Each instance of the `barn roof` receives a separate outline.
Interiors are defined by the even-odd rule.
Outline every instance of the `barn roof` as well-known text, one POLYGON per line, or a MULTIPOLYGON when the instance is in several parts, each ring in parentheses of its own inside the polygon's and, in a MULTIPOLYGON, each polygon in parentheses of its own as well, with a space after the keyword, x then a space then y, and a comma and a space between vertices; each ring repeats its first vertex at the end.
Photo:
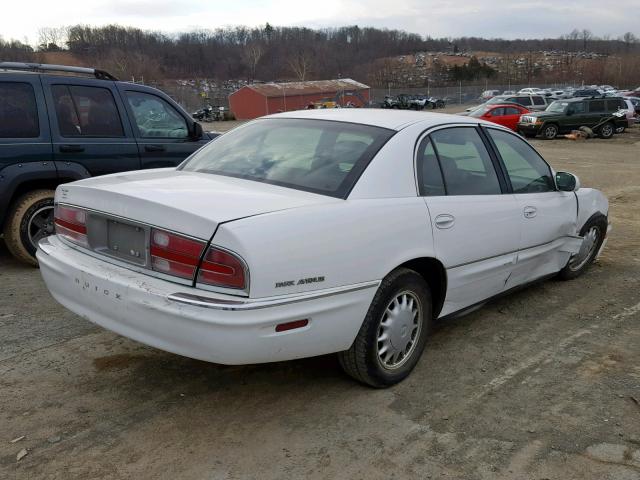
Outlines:
POLYGON ((356 90, 369 89, 370 87, 364 84, 348 78, 342 79, 299 82, 275 83, 253 84, 245 86, 267 97, 280 97, 284 95, 304 95, 335 92, 346 90, 356 90))

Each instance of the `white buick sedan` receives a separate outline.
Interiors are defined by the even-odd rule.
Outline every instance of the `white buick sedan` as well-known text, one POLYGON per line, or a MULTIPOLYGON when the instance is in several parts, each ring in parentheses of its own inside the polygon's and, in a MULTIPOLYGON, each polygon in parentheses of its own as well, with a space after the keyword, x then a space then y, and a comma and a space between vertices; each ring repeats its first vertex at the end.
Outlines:
POLYGON ((221 364, 243 364, 279 361, 337 352, 346 373, 367 384, 382 388, 404 379, 419 361, 434 319, 463 313, 498 295, 554 274, 568 280, 582 274, 602 249, 608 230, 608 201, 599 191, 582 187, 572 174, 554 171, 525 140, 504 128, 472 118, 414 112, 361 109, 328 109, 277 114, 244 124, 200 149, 177 168, 141 171, 91 178, 58 187, 55 198, 56 235, 41 240, 37 255, 45 282, 55 299, 72 311, 112 331, 166 351, 221 364))

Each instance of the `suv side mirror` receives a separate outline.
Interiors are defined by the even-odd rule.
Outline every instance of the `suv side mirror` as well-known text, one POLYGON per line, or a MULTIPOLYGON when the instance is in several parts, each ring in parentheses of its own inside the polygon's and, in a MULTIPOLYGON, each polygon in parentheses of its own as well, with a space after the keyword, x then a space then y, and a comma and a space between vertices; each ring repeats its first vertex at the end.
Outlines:
POLYGON ((194 121, 191 130, 191 135, 190 135, 193 140, 197 140, 203 137, 203 129, 200 123, 194 121))
POLYGON ((578 177, 573 174, 566 172, 556 172, 556 185, 559 191, 564 191, 571 192, 576 191, 580 189, 580 182, 578 177))

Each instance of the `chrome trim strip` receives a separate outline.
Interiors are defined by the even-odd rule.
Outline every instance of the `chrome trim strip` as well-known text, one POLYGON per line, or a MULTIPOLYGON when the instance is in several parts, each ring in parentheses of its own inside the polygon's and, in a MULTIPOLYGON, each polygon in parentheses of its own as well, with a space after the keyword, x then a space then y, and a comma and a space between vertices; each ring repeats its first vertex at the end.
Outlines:
POLYGON ((179 292, 167 296, 168 300, 179 303, 218 310, 235 311, 243 311, 260 309, 280 306, 342 294, 377 287, 381 281, 370 281, 362 283, 297 294, 253 300, 233 300, 202 296, 179 292))

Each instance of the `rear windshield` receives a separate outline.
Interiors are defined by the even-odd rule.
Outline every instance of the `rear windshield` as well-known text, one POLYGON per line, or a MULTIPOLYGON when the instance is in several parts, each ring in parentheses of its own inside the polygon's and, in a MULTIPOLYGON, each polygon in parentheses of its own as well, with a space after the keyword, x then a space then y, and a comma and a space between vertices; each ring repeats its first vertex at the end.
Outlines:
POLYGON ((341 198, 345 198, 363 171, 377 152, 395 132, 384 128, 332 121, 304 119, 275 119, 271 118, 256 121, 222 135, 197 152, 180 166, 180 170, 210 173, 258 181, 341 198))

